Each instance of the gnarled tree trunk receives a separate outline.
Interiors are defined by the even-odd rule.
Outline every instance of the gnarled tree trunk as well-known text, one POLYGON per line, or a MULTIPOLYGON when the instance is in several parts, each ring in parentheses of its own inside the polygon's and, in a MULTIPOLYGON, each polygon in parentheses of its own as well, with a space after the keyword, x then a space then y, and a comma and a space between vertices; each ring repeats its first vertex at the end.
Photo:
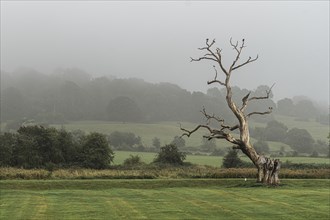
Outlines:
POLYGON ((209 135, 203 136, 206 138, 211 139, 215 138, 228 140, 227 141, 234 144, 236 149, 240 149, 243 153, 249 157, 256 167, 258 171, 257 181, 273 185, 279 184, 278 174, 280 169, 280 161, 277 159, 273 160, 258 154, 255 150, 250 142, 250 138, 248 122, 248 118, 252 115, 259 115, 270 114, 273 108, 269 108, 268 111, 262 112, 256 112, 244 113, 249 102, 251 101, 263 99, 268 99, 271 92, 272 87, 266 91, 266 96, 254 97, 250 97, 250 92, 242 98, 242 103, 240 107, 232 100, 232 91, 230 83, 230 78, 233 71, 248 64, 257 60, 258 56, 253 59, 250 57, 244 62, 240 64, 237 63, 241 55, 243 48, 245 49, 244 38, 239 46, 237 41, 235 45, 230 38, 230 43, 232 47, 237 53, 236 57, 231 65, 227 70, 222 63, 222 58, 221 49, 217 48, 215 50, 211 48, 215 44, 215 39, 210 43, 207 38, 205 47, 199 48, 199 50, 206 51, 205 55, 197 59, 191 58, 191 61, 210 60, 216 63, 224 75, 225 79, 219 81, 217 67, 213 65, 215 72, 215 76, 213 80, 206 82, 209 84, 217 83, 226 88, 226 101, 228 106, 238 120, 238 124, 232 126, 225 124, 223 119, 214 115, 209 115, 203 107, 202 112, 206 119, 206 124, 201 124, 192 130, 188 130, 181 127, 184 132, 182 136, 189 136, 193 133, 202 128, 209 130, 209 135), (211 128, 209 123, 213 120, 220 123, 220 128, 211 128), (239 129, 240 138, 234 138, 229 132, 239 129))

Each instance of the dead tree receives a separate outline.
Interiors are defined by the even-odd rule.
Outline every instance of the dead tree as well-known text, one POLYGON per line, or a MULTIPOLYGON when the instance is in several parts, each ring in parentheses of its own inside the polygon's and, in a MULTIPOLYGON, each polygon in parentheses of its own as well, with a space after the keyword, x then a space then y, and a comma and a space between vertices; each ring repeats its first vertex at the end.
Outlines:
POLYGON ((226 124, 223 118, 207 113, 205 108, 201 111, 206 119, 206 123, 198 125, 192 130, 190 130, 180 127, 183 132, 182 136, 190 137, 195 132, 200 129, 205 129, 209 132, 203 138, 214 139, 212 138, 224 139, 233 144, 235 149, 240 149, 254 164, 257 167, 258 173, 257 181, 269 184, 275 185, 279 184, 278 174, 280 167, 280 163, 278 159, 274 160, 258 154, 250 142, 250 138, 248 120, 252 115, 263 115, 272 113, 272 109, 270 106, 267 111, 261 112, 254 112, 246 113, 247 106, 250 102, 264 99, 268 99, 273 85, 269 90, 265 91, 265 96, 256 96, 250 97, 251 91, 242 98, 242 102, 240 106, 234 102, 230 82, 231 76, 234 71, 258 59, 258 55, 254 58, 250 57, 243 62, 239 62, 242 52, 245 47, 245 43, 244 38, 239 45, 238 41, 234 44, 230 38, 230 45, 236 53, 236 56, 229 68, 225 68, 222 58, 222 50, 218 48, 214 48, 215 40, 211 42, 206 38, 206 46, 198 49, 206 53, 203 56, 196 59, 191 58, 191 61, 209 60, 215 63, 214 67, 215 75, 213 79, 207 82, 208 85, 213 84, 218 84, 226 88, 226 101, 228 106, 239 122, 233 125, 226 124), (239 130, 239 137, 234 136, 230 132, 237 130, 239 130), (216 129, 210 126, 212 121, 219 125, 216 129), (222 73, 222 79, 219 79, 218 69, 220 69, 222 73))

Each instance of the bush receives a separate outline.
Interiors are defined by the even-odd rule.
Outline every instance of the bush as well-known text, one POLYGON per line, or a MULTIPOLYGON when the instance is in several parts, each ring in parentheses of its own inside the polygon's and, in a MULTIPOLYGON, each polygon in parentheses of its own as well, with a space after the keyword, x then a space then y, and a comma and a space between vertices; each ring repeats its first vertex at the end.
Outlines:
POLYGON ((135 166, 139 166, 145 164, 141 161, 141 157, 137 155, 133 156, 134 155, 130 155, 130 157, 124 160, 124 161, 123 165, 126 166, 132 167, 135 166))
POLYGON ((110 134, 108 138, 110 145, 119 150, 126 150, 130 151, 139 146, 142 146, 141 140, 141 136, 137 136, 133 133, 129 132, 123 132, 115 131, 110 134))
POLYGON ((183 161, 185 160, 186 156, 187 155, 183 152, 179 152, 178 149, 178 147, 176 145, 170 144, 171 145, 166 145, 160 148, 160 151, 154 161, 156 163, 160 163, 178 165, 183 165, 183 161))
POLYGON ((107 139, 106 139, 105 135, 98 133, 92 133, 88 135, 87 135, 83 144, 82 149, 82 163, 84 167, 96 169, 102 169, 107 168, 109 167, 111 162, 113 162, 114 154, 108 145, 107 139))
POLYGON ((309 156, 311 157, 315 157, 315 158, 319 157, 319 155, 317 151, 313 151, 311 155, 309 156))
POLYGON ((243 163, 241 159, 238 156, 238 150, 232 149, 231 148, 225 156, 224 155, 222 167, 227 168, 233 168, 242 167, 243 163))

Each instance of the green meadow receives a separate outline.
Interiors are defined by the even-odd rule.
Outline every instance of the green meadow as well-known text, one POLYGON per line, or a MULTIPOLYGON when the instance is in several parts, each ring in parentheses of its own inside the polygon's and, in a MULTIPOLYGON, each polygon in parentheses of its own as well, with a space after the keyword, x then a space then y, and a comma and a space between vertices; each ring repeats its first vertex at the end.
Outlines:
MULTIPOLYGON (((221 156, 216 156, 196 155, 187 155, 186 159, 185 161, 193 164, 204 165, 212 166, 216 167, 220 167, 222 164, 223 157, 221 156)), ((124 160, 130 157, 130 155, 138 155, 141 159, 144 162, 148 164, 148 163, 152 162, 156 155, 156 153, 146 152, 141 152, 119 151, 115 151, 114 164, 117 165, 123 164, 124 160)), ((289 161, 293 163, 305 163, 326 164, 330 164, 330 159, 328 158, 323 158, 301 157, 279 157, 279 159, 283 162, 289 161)), ((241 159, 245 161, 251 161, 245 156, 241 156, 241 159)))
POLYGON ((245 181, 241 179, 158 179, 154 180, 46 180, 42 181, 28 180, 0 180, 1 192, 0 219, 20 219, 91 219, 224 219, 228 220, 247 219, 322 219, 326 220, 330 218, 329 209, 329 180, 293 180, 285 179, 280 187, 267 187, 256 183, 252 180, 245 181))
MULTIPOLYGON (((67 124, 59 125, 53 125, 54 127, 59 128, 63 127, 69 131, 78 130, 82 130, 88 132, 98 132, 106 134, 109 134, 115 131, 126 132, 131 132, 141 137, 142 137, 142 141, 145 146, 151 146, 153 138, 158 137, 160 140, 162 145, 168 144, 172 141, 175 136, 179 136, 183 133, 181 132, 179 123, 175 122, 171 122, 151 123, 119 123, 115 122, 93 121, 78 121, 74 122, 71 122, 67 124)), ((186 146, 196 147, 201 145, 201 138, 204 133, 203 131, 195 133, 197 134, 190 138, 186 138, 186 146)), ((188 128, 193 128, 194 124, 190 123, 183 123, 183 127, 184 126, 188 128)))
MULTIPOLYGON (((100 121, 76 121, 61 125, 51 125, 57 128, 63 127, 69 131, 78 130, 82 130, 88 132, 98 132, 106 134, 109 134, 115 131, 126 132, 131 132, 141 137, 144 145, 147 146, 152 146, 152 142, 153 138, 158 137, 160 140, 162 145, 169 144, 175 136, 180 136, 182 133, 179 122, 170 122, 148 123, 124 123, 100 121)), ((295 127, 307 129, 315 140, 319 139, 327 142, 327 138, 329 131, 329 127, 326 125, 322 125, 314 121, 310 121, 306 122, 302 121, 295 121, 294 118, 290 117, 275 115, 275 119, 282 122, 290 129, 295 127)), ((199 147, 202 142, 202 136, 208 132, 202 130, 197 132, 189 138, 185 138, 186 146, 195 147, 199 147)), ((283 143, 275 142, 268 142, 271 151, 279 151, 283 146, 286 151, 292 150, 289 146, 283 143)), ((232 146, 225 141, 221 140, 217 140, 217 146, 221 148, 232 146)), ((183 121, 182 126, 188 129, 192 129, 195 128, 196 124, 183 121)), ((252 127, 265 127, 265 124, 257 123, 251 120, 250 125, 252 127)), ((251 139, 253 143, 255 140, 251 139)))

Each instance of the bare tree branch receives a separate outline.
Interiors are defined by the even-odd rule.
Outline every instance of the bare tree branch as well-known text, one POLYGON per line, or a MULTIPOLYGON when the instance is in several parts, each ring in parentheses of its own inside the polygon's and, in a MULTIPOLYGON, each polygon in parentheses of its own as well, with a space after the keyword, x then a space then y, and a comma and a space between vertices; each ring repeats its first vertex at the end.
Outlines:
POLYGON ((228 75, 228 73, 226 69, 224 67, 222 63, 222 57, 221 52, 222 50, 218 48, 216 49, 216 53, 218 57, 218 63, 220 67, 223 72, 224 73, 226 74, 224 75, 228 75))
POLYGON ((204 116, 206 119, 206 124, 208 125, 210 124, 212 119, 219 123, 221 128, 220 131, 225 131, 223 130, 228 129, 229 131, 233 131, 239 128, 239 125, 237 124, 233 126, 231 126, 224 124, 224 119, 221 118, 214 115, 215 114, 211 115, 206 112, 206 110, 204 106, 203 109, 201 112, 204 116))
POLYGON ((209 126, 205 125, 199 125, 194 129, 190 131, 184 128, 183 129, 180 123, 180 129, 186 133, 183 133, 181 136, 181 137, 185 136, 190 137, 191 133, 192 134, 201 128, 205 128, 205 129, 209 130, 210 133, 212 133, 212 130, 209 126))
POLYGON ((214 80, 208 81, 207 83, 208 85, 214 83, 219 83, 221 85, 225 86, 226 84, 219 80, 217 80, 218 74, 217 70, 213 64, 213 67, 215 71, 215 75, 214 80))
POLYGON ((246 117, 248 118, 253 115, 264 115, 272 113, 272 109, 274 108, 270 107, 269 106, 269 110, 264 112, 252 112, 248 114, 247 115, 246 117))
POLYGON ((229 71, 230 73, 233 69, 236 63, 240 57, 240 55, 242 51, 242 50, 244 47, 244 39, 242 39, 242 43, 240 47, 238 49, 238 40, 235 45, 234 43, 233 45, 232 40, 232 38, 230 38, 230 43, 233 48, 234 49, 235 49, 237 53, 236 57, 231 66, 229 71))
POLYGON ((191 57, 191 61, 189 62, 204 60, 204 59, 209 60, 211 60, 217 62, 217 60, 213 58, 209 57, 202 57, 195 59, 191 57))
POLYGON ((249 63, 256 61, 258 59, 258 55, 257 54, 256 58, 252 59, 251 58, 250 56, 247 61, 239 65, 232 68, 231 70, 234 70, 239 68, 249 63))
POLYGON ((242 106, 240 110, 243 112, 245 109, 247 105, 249 95, 252 93, 250 92, 245 96, 243 97, 242 102, 242 106))
POLYGON ((227 129, 231 131, 233 131, 239 128, 239 124, 237 124, 233 126, 223 125, 221 125, 222 129, 221 130, 227 129))
POLYGON ((248 101, 262 99, 268 99, 270 95, 271 91, 275 84, 275 82, 270 88, 269 90, 266 90, 266 96, 255 97, 251 97, 248 101))
MULTIPOLYGON (((225 139, 229 142, 239 145, 242 144, 242 141, 235 138, 230 134, 223 131, 223 129, 220 130, 216 129, 212 129, 210 126, 206 125, 199 125, 194 128, 195 129, 190 130, 183 128, 180 123, 180 129, 185 132, 181 135, 181 137, 185 136, 189 137, 194 133, 203 128, 208 130, 210 134, 208 135, 204 135, 203 137, 208 139, 209 140, 216 138, 217 139, 225 139)), ((232 127, 232 130, 237 129, 235 128, 239 126, 238 125, 232 127)))
POLYGON ((244 111, 247 106, 248 102, 252 100, 267 99, 269 98, 271 91, 275 84, 275 82, 270 88, 269 90, 266 90, 266 96, 253 97, 249 98, 249 96, 251 93, 250 91, 244 98, 243 96, 242 102, 242 106, 240 110, 243 112, 244 112, 244 111))
MULTIPOLYGON (((236 53, 240 53, 237 47, 238 47, 238 42, 237 40, 235 46, 232 42, 232 36, 230 39, 230 43, 233 48, 234 49, 238 52, 236 53)), ((244 39, 242 41, 244 44, 244 39)))
POLYGON ((209 60, 210 60, 214 61, 218 63, 221 69, 226 75, 228 74, 222 63, 221 56, 221 51, 218 47, 214 53, 211 48, 214 44, 215 42, 215 38, 210 44, 208 39, 206 39, 206 47, 198 48, 200 50, 205 50, 209 51, 202 57, 196 59, 192 58, 191 57, 191 62, 194 61, 199 61, 204 59, 209 60))
POLYGON ((232 38, 230 38, 230 43, 234 50, 236 50, 237 54, 235 59, 232 64, 229 71, 230 72, 243 66, 249 63, 256 61, 258 59, 258 55, 253 59, 250 57, 243 63, 236 66, 235 66, 240 57, 242 51, 245 46, 245 41, 246 40, 242 39, 242 42, 239 48, 238 45, 238 40, 235 45, 232 42, 232 38))
POLYGON ((214 115, 209 115, 206 111, 205 107, 203 105, 203 110, 202 108, 201 112, 204 116, 206 119, 206 124, 208 125, 210 124, 212 119, 213 119, 221 124, 222 124, 224 120, 219 117, 217 117, 213 114, 214 115))

